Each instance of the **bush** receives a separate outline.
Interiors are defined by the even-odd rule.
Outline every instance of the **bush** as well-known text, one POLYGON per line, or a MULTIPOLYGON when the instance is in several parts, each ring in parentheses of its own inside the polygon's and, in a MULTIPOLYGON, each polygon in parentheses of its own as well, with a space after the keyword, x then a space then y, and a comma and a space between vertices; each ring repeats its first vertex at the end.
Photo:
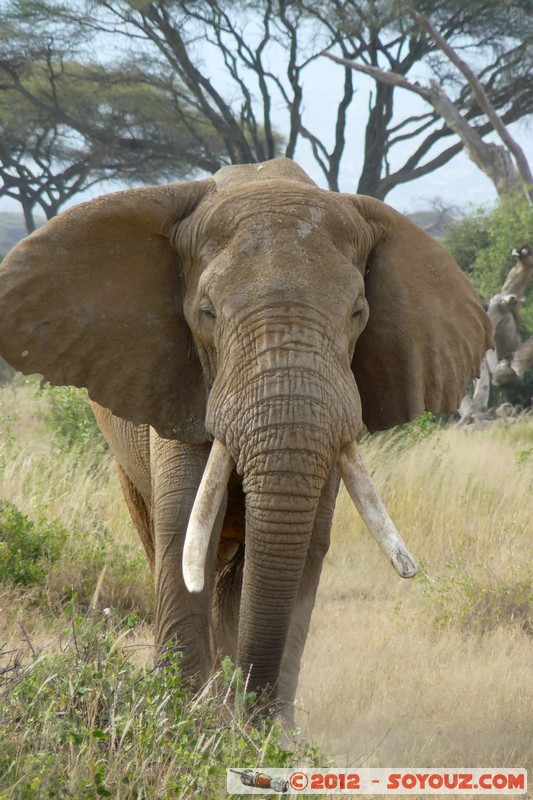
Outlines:
POLYGON ((27 586, 43 584, 52 564, 58 561, 62 554, 67 535, 65 529, 56 524, 51 524, 42 519, 35 523, 8 501, 0 501, 0 572, 3 582, 27 586))
POLYGON ((90 609, 100 577, 105 569, 105 579, 99 589, 100 605, 112 606, 122 613, 137 612, 142 619, 149 619, 152 615, 153 591, 145 557, 140 547, 126 548, 114 540, 105 525, 89 532, 83 530, 67 531, 60 523, 47 521, 41 511, 35 522, 7 501, 0 501, 0 587, 33 587, 36 591, 28 595, 28 603, 47 607, 56 612, 65 608, 74 593, 82 610, 90 609))
MULTIPOLYGON (((478 254, 490 247, 490 216, 492 212, 489 208, 481 206, 471 209, 469 213, 460 220, 449 224, 443 243, 452 254, 459 265, 471 280, 476 280, 475 265, 478 254)), ((505 255, 504 264, 508 261, 512 247, 505 255)))
MULTIPOLYGON (((468 275, 483 298, 487 300, 500 290, 509 271, 514 265, 516 260, 512 253, 513 248, 526 244, 533 246, 533 216, 529 202, 524 193, 519 192, 499 199, 495 208, 478 207, 460 221, 449 226, 448 231, 443 243, 450 250, 461 267, 468 275)), ((490 406, 496 406, 506 401, 524 407, 531 406, 533 379, 533 371, 529 370, 522 381, 513 386, 491 387, 490 406)), ((530 282, 526 296, 526 302, 521 311, 520 322, 522 341, 533 334, 533 281, 530 282)))
MULTIPOLYGON (((515 259, 512 255, 512 249, 526 243, 533 247, 533 217, 528 199, 522 192, 500 198, 495 208, 478 207, 458 222, 450 225, 443 243, 451 252, 463 270, 467 273, 482 296, 487 300, 500 289, 508 272, 514 265, 515 259)), ((521 315, 525 331, 533 334, 533 281, 529 285, 528 298, 521 315)))
POLYGON ((441 430, 444 426, 448 417, 443 414, 435 414, 426 410, 420 414, 417 418, 409 422, 391 429, 390 434, 401 438, 406 437, 412 442, 429 437, 441 430))
POLYGON ((47 384, 38 390, 46 397, 48 404, 48 410, 43 413, 43 418, 54 435, 57 442, 61 447, 68 449, 76 447, 85 452, 90 451, 94 453, 102 452, 106 446, 89 403, 86 391, 72 386, 65 386, 55 387, 47 384))
MULTIPOLYGON (((12 663, 0 700, 0 796, 6 800, 50 798, 61 800, 118 796, 124 800, 201 797, 213 799, 225 797, 226 769, 231 766, 290 766, 298 756, 280 747, 281 733, 270 721, 253 717, 243 687, 235 686, 233 671, 227 669, 196 695, 180 678, 180 653, 169 650, 160 666, 134 666, 124 645, 133 621, 115 621, 112 615, 84 618, 74 614, 68 629, 69 644, 52 657, 37 656, 28 667, 12 663)), ((304 754, 318 760, 313 750, 304 754)))
POLYGON ((516 625, 527 634, 533 637, 533 586, 529 578, 498 578, 488 575, 477 576, 474 569, 468 572, 443 579, 437 583, 427 584, 426 594, 435 613, 434 622, 441 629, 453 624, 462 630, 478 634, 486 634, 504 625, 516 625))

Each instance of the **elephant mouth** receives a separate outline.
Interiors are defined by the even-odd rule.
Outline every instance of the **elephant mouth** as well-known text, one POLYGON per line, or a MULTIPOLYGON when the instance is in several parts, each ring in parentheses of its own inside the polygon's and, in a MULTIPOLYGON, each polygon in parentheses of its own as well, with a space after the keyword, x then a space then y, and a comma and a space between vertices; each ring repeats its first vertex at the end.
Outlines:
MULTIPOLYGON (((197 593, 203 590, 205 579, 205 564, 209 545, 216 518, 231 474, 235 464, 226 446, 215 438, 190 517, 184 546, 182 566, 185 585, 190 592, 197 593)), ((340 451, 337 467, 348 492, 361 517, 397 573, 404 578, 412 578, 417 572, 417 566, 396 528, 383 502, 379 496, 362 458, 358 444, 354 440, 340 451)))

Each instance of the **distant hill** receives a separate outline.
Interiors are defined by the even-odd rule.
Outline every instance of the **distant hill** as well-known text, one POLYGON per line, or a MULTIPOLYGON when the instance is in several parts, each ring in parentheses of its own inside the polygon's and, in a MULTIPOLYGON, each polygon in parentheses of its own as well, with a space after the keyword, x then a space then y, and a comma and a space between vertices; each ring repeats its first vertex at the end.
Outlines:
POLYGON ((2 257, 19 241, 26 235, 26 230, 23 215, 15 212, 0 212, 0 257, 2 257))
POLYGON ((448 209, 445 208, 441 209, 432 209, 416 211, 405 215, 434 238, 441 241, 446 235, 448 227, 458 220, 458 215, 452 212, 448 209))

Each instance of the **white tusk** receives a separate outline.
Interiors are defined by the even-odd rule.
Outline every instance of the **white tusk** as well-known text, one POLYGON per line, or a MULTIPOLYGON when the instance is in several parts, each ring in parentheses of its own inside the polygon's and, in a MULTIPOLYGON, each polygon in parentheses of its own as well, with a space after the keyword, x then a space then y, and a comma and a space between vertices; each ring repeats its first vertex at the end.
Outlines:
POLYGON ((406 578, 413 577, 417 572, 417 567, 413 559, 390 517, 384 504, 378 495, 371 478, 361 456, 357 443, 353 442, 341 450, 338 463, 339 471, 347 489, 361 517, 400 576, 406 578))
POLYGON ((182 560, 182 568, 185 585, 190 592, 195 593, 201 592, 204 586, 205 562, 213 528, 233 467, 234 463, 225 445, 219 441, 215 439, 202 477, 191 513, 187 529, 182 560))

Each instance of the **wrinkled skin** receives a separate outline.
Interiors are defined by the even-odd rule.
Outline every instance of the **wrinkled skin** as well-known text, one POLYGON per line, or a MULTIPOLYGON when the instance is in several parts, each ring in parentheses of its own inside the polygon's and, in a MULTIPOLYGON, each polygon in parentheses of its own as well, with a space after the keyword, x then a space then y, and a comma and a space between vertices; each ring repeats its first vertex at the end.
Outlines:
POLYGON ((230 653, 250 676, 251 689, 268 689, 290 718, 301 659, 323 561, 329 546, 331 521, 339 482, 337 461, 344 446, 359 439, 364 423, 372 431, 408 421, 424 410, 454 411, 490 342, 489 323, 469 283, 446 251, 407 219, 376 199, 320 191, 295 163, 282 159, 264 164, 224 168, 211 180, 123 192, 83 204, 51 222, 15 249, 2 266, 0 353, 21 371, 42 373, 51 382, 87 386, 98 422, 117 459, 125 495, 156 580, 156 641, 178 640, 186 675, 207 677, 216 650, 230 653), (225 445, 236 465, 213 529, 206 562, 204 589, 196 595, 186 591, 181 568, 185 531, 213 438, 225 445))

